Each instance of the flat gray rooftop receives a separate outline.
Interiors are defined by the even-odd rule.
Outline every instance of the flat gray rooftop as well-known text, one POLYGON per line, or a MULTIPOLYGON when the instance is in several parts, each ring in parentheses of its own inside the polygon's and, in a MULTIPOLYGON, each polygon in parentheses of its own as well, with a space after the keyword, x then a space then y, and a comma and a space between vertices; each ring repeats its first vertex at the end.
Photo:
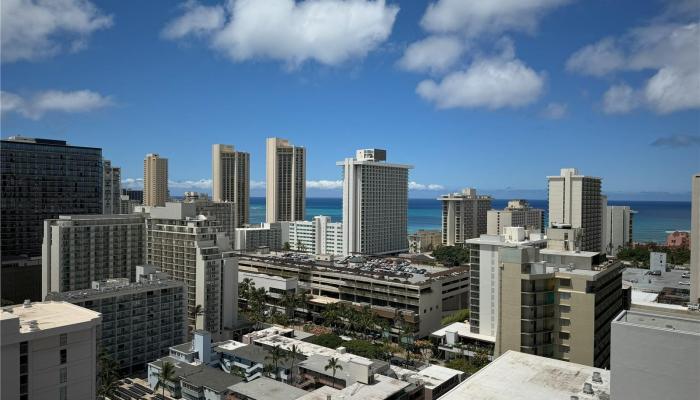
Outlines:
POLYGON ((228 388, 233 392, 255 400, 294 400, 307 394, 306 391, 284 383, 265 377, 261 377, 249 382, 241 382, 228 388))
POLYGON ((688 312, 687 317, 674 316, 643 311, 627 310, 618 315, 613 322, 616 324, 627 324, 645 327, 647 328, 668 331, 673 331, 700 336, 700 312, 688 312))
POLYGON ((632 268, 628 267, 623 272, 623 281, 631 284, 634 289, 656 293, 661 292, 664 287, 668 287, 680 289, 690 289, 690 285, 683 285, 678 282, 688 282, 689 278, 681 278, 682 274, 689 271, 673 269, 667 272, 663 272, 660 276, 649 275, 649 269, 632 268))

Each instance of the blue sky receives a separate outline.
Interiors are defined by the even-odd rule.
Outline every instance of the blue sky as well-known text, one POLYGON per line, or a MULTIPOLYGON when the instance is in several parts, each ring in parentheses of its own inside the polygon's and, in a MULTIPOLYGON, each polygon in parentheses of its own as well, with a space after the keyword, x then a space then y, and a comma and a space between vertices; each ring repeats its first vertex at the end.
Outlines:
POLYGON ((413 164, 411 196, 424 197, 469 186, 498 193, 545 189, 546 177, 569 165, 604 179, 604 190, 616 197, 689 199, 690 174, 700 171, 700 69, 697 2, 548 0, 469 2, 454 0, 381 2, 326 0, 294 3, 290 0, 210 2, 130 1, 113 2, 65 0, 61 2, 7 0, 2 2, 2 134, 68 139, 72 144, 103 147, 104 156, 122 168, 123 178, 140 179, 144 154, 154 151, 169 159, 172 192, 209 188, 211 143, 228 143, 251 153, 251 178, 256 194, 264 178, 264 139, 269 136, 283 137, 308 148, 309 195, 336 195, 340 171, 334 163, 365 147, 387 148, 389 161, 413 164))

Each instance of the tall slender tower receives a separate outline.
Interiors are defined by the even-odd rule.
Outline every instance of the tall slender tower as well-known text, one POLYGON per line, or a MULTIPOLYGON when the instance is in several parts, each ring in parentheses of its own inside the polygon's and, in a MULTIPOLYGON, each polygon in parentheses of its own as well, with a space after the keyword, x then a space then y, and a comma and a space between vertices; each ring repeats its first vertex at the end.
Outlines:
POLYGON ((690 268, 691 280, 690 303, 700 303, 700 173, 696 173, 692 178, 692 190, 691 233, 691 261, 690 268))
POLYGON ((236 202, 237 222, 239 228, 249 223, 249 202, 250 192, 249 186, 250 158, 249 153, 237 151, 236 152, 233 145, 219 144, 214 144, 212 147, 212 193, 213 201, 218 202, 236 202))
POLYGON ((168 159, 162 158, 157 154, 147 154, 144 160, 144 187, 143 204, 147 206, 164 206, 168 198, 168 159))
POLYGON ((306 154, 305 148, 292 145, 286 139, 268 138, 266 142, 266 222, 305 220, 305 206, 306 154))
POLYGON ((580 175, 576 168, 565 168, 560 171, 560 176, 548 176, 549 228, 572 230, 566 234, 570 238, 578 232, 580 236, 576 245, 581 251, 589 251, 600 252, 602 239, 603 202, 601 192, 601 178, 580 175))
POLYGON ((357 150, 355 158, 348 158, 335 164, 343 167, 344 178, 343 191, 343 244, 345 254, 361 254, 376 255, 406 252, 408 248, 407 230, 408 202, 408 172, 413 166, 386 163, 386 150, 378 149, 357 150))
POLYGON ((105 159, 103 162, 103 183, 102 187, 103 199, 103 214, 120 214, 120 197, 121 193, 120 172, 120 167, 113 167, 110 161, 105 159))

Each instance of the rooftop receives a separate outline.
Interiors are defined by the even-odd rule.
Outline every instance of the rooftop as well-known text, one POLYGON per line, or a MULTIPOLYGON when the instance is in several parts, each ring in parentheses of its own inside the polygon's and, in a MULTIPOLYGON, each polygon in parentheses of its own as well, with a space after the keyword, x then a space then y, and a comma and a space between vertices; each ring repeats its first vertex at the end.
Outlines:
POLYGON ((431 334, 433 336, 441 337, 445 336, 447 332, 456 332, 458 336, 471 338, 482 341, 488 342, 495 343, 495 337, 471 332, 469 322, 465 321, 466 322, 456 322, 446 326, 436 331, 431 334))
POLYGON ((689 271, 673 269, 663 272, 659 275, 649 275, 650 269, 644 269, 627 267, 623 272, 623 281, 630 284, 634 290, 640 290, 644 292, 659 293, 666 287, 682 289, 690 289, 689 285, 682 284, 679 282, 689 282, 689 278, 682 278, 682 274, 689 271))
POLYGON ((632 325, 661 331, 682 333, 696 336, 700 336, 700 313, 688 313, 685 317, 666 315, 658 313, 632 310, 625 310, 618 315, 613 321, 614 324, 632 325))
POLYGON ((0 316, 0 320, 6 320, 18 318, 20 327, 19 332, 24 334, 25 333, 48 330, 76 324, 99 320, 102 314, 66 302, 54 301, 29 303, 26 305, 16 305, 3 307, 0 316))
POLYGON ((164 362, 169 362, 174 365, 176 378, 180 378, 195 386, 206 387, 220 393, 228 389, 228 387, 234 385, 243 381, 243 378, 225 372, 217 368, 202 364, 190 364, 169 356, 167 356, 150 363, 160 368, 164 362))
POLYGON ((140 282, 131 282, 125 285, 107 286, 97 289, 86 289, 63 292, 52 292, 47 295, 47 299, 58 301, 66 301, 70 302, 108 296, 118 296, 152 290, 173 287, 185 287, 184 282, 170 279, 158 279, 156 280, 144 280, 140 282))
POLYGON ((610 387, 610 371, 578 364, 512 351, 508 351, 499 357, 440 398, 440 400, 520 400, 543 399, 560 399, 567 400, 574 396, 581 400, 596 400, 609 399, 610 387), (593 382, 594 372, 599 372, 602 382, 593 382), (593 393, 584 393, 584 384, 590 384, 593 393))
POLYGON ((324 386, 297 399, 298 400, 326 400, 329 395, 333 399, 354 400, 384 400, 412 385, 410 383, 382 375, 374 375, 375 383, 371 384, 354 383, 341 390, 334 389, 327 386, 324 386))
POLYGON ((261 377, 249 382, 242 382, 229 387, 232 392, 243 395, 248 398, 259 400, 294 400, 307 394, 306 391, 284 383, 265 377, 261 377))
POLYGON ((461 376, 465 374, 461 371, 437 365, 430 365, 430 366, 417 372, 417 376, 422 380, 427 388, 432 389, 440 385, 456 376, 461 376))

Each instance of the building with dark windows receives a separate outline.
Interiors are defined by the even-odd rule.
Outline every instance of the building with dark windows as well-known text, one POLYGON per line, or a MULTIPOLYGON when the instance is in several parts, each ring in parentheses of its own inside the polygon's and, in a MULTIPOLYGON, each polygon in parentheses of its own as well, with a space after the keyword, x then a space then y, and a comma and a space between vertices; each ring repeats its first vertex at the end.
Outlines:
POLYGON ((103 205, 102 198, 103 171, 102 150, 98 148, 84 147, 68 145, 65 141, 14 136, 1 141, 0 151, 1 189, 1 241, 3 257, 20 255, 41 256, 43 227, 43 220, 56 218, 60 215, 93 214, 101 214, 103 205))

